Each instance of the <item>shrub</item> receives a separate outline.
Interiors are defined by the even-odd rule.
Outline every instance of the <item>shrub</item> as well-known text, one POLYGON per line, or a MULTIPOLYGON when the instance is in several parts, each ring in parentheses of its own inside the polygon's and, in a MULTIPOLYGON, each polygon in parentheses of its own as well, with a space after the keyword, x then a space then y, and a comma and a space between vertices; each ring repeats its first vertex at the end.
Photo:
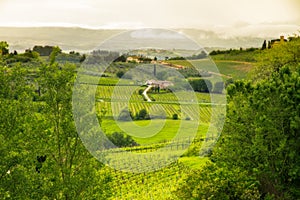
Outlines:
POLYGON ((135 146, 139 145, 132 139, 132 137, 123 133, 117 132, 115 132, 112 134, 107 135, 108 139, 114 144, 119 147, 126 147, 135 146))
POLYGON ((259 186, 258 182, 255 178, 250 176, 244 171, 243 171, 237 167, 235 168, 229 169, 226 167, 219 167, 214 164, 208 164, 201 169, 203 170, 196 170, 192 171, 190 175, 183 179, 181 184, 179 184, 180 186, 175 193, 179 199, 240 199, 249 200, 259 199, 262 197, 259 193, 259 186))
POLYGON ((116 75, 117 75, 118 78, 122 78, 124 74, 124 72, 122 71, 118 71, 116 75))
POLYGON ((128 121, 132 120, 133 117, 131 111, 130 112, 128 108, 124 108, 120 113, 118 117, 118 120, 121 121, 128 121))
POLYGON ((176 114, 173 114, 172 118, 174 119, 172 120, 178 120, 178 114, 174 113, 176 114))
POLYGON ((137 115, 136 114, 136 119, 141 120, 150 119, 149 115, 146 109, 142 109, 142 111, 141 109, 137 115))

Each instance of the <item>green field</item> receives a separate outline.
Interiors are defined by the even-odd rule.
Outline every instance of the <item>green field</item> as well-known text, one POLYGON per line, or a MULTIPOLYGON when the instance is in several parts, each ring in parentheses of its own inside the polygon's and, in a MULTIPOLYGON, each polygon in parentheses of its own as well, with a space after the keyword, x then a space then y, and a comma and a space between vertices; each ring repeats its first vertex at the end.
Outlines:
MULTIPOLYGON (((159 119, 148 121, 150 120, 143 120, 131 122, 117 122, 111 119, 103 121, 102 125, 103 129, 106 133, 121 132, 126 132, 123 130, 127 130, 127 134, 132 136, 137 143, 141 145, 146 145, 158 143, 161 143, 172 140, 175 137, 180 127, 187 137, 192 137, 194 131, 195 122, 191 121, 186 121, 183 123, 179 120, 159 120, 159 119)), ((206 133, 208 128, 208 124, 200 124, 196 132, 199 137, 204 137, 206 133)))
POLYGON ((203 60, 193 60, 189 61, 185 60, 174 60, 166 61, 166 62, 174 64, 181 65, 187 67, 194 67, 197 69, 212 72, 218 74, 223 78, 227 79, 227 78, 231 77, 235 79, 242 79, 247 77, 247 73, 253 68, 253 63, 240 61, 217 60, 213 60, 201 59, 203 60))

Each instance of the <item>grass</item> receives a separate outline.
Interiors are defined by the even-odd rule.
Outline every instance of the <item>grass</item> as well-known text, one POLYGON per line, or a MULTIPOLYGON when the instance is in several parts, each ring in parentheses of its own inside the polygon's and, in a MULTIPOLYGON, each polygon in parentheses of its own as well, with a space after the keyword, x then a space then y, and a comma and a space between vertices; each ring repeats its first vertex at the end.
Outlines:
POLYGON ((199 60, 191 60, 190 62, 186 60, 176 60, 166 61, 169 63, 180 65, 187 67, 194 67, 199 70, 203 70, 215 73, 219 73, 226 76, 222 76, 226 79, 228 78, 227 76, 229 76, 235 79, 242 79, 247 77, 247 73, 252 69, 253 65, 253 63, 241 61, 218 60, 213 61, 206 59, 203 59, 199 60))
POLYGON ((183 157, 179 158, 179 160, 178 161, 183 164, 191 168, 192 169, 200 169, 207 164, 208 161, 209 163, 209 158, 207 157, 202 157, 196 156, 198 157, 194 156, 196 157, 183 157))
MULTIPOLYGON (((131 122, 117 122, 111 119, 107 119, 103 120, 102 127, 106 133, 120 132, 129 131, 125 133, 133 136, 133 138, 138 144, 143 145, 148 145, 157 143, 161 143, 172 140, 176 135, 181 125, 181 120, 162 120, 158 119, 156 120, 152 120, 149 125, 149 120, 143 120, 131 122)), ((196 125, 194 121, 184 121, 180 130, 180 134, 187 138, 192 136, 195 130, 196 125)), ((201 124, 197 129, 197 134, 203 136, 205 135, 208 128, 208 124, 201 124)))
POLYGON ((233 77, 235 79, 242 79, 247 78, 247 75, 252 68, 254 64, 246 62, 230 61, 215 61, 216 64, 220 71, 220 73, 233 77))
POLYGON ((100 74, 92 74, 94 75, 86 74, 81 74, 76 77, 78 77, 78 81, 82 83, 97 85, 101 85, 105 86, 109 85, 113 86, 116 85, 135 85, 136 83, 135 81, 128 79, 121 79, 114 77, 101 77, 100 74))

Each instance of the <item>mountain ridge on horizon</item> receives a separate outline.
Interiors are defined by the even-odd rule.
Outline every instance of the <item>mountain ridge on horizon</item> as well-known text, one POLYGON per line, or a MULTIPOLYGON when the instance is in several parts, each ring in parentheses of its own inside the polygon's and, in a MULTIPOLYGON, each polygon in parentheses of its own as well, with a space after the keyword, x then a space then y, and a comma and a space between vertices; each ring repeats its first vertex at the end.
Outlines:
MULTIPOLYGON (((58 46, 65 51, 69 51, 73 50, 81 52, 86 52, 94 49, 104 41, 111 37, 119 34, 123 32, 136 29, 90 29, 79 27, 0 27, 0 40, 8 42, 11 50, 24 51, 25 49, 29 49, 36 45, 49 45, 58 46)), ((186 28, 180 29, 166 29, 169 30, 173 30, 185 35, 206 48, 218 48, 222 49, 237 48, 241 48, 260 47, 265 39, 270 39, 272 38, 250 37, 241 36, 237 37, 225 37, 222 35, 212 31, 200 29, 186 28)), ((161 28, 161 30, 167 30, 162 28, 161 28)))

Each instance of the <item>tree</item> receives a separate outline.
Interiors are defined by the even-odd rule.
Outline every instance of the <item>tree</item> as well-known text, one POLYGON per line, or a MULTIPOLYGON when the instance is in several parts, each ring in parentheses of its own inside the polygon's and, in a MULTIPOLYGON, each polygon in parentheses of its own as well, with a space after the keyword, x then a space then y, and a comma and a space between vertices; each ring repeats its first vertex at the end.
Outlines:
POLYGON ((264 196, 272 195, 276 198, 289 199, 300 199, 300 172, 300 157, 298 153, 300 150, 298 143, 300 140, 300 125, 300 120, 299 116, 300 110, 300 100, 299 95, 300 85, 299 72, 291 72, 292 67, 286 67, 280 69, 279 73, 274 72, 269 79, 261 81, 255 85, 248 82, 237 82, 228 87, 229 102, 227 114, 227 119, 221 137, 212 157, 213 162, 225 164, 229 169, 238 166, 244 171, 258 180, 260 185, 260 193, 264 196))
POLYGON ((191 85, 194 90, 194 91, 199 92, 203 92, 207 93, 211 91, 212 89, 212 84, 210 80, 200 79, 191 79, 193 80, 189 80, 190 85, 191 85))
POLYGON ((31 101, 33 90, 32 85, 27 83, 25 78, 28 74, 28 71, 24 70, 18 64, 16 66, 10 69, 0 66, 0 79, 1 83, 0 88, 0 166, 0 199, 5 199, 9 198, 20 199, 25 198, 30 199, 34 198, 31 195, 38 186, 38 185, 34 180, 35 175, 34 164, 35 155, 33 154, 35 147, 32 139, 31 134, 35 133, 36 129, 34 125, 37 121, 34 112, 35 108, 31 101))
POLYGON ((225 167, 219 167, 213 163, 209 163, 200 170, 193 170, 188 176, 181 180, 180 186, 175 192, 175 193, 179 199, 234 199, 251 200, 260 199, 259 186, 257 182, 254 177, 249 177, 248 174, 238 168, 229 169, 225 167))
POLYGON ((41 120, 42 131, 35 136, 39 139, 40 145, 38 149, 40 155, 47 155, 47 159, 40 170, 39 175, 44 181, 38 192, 43 194, 47 194, 54 199, 74 199, 91 198, 89 199, 107 198, 109 194, 109 187, 100 188, 109 181, 109 174, 99 178, 99 174, 103 165, 95 160, 86 149, 82 143, 76 130, 72 114, 72 88, 75 77, 75 72, 76 66, 71 64, 66 64, 62 66, 58 65, 55 61, 55 56, 59 51, 53 51, 50 56, 52 61, 50 65, 45 65, 40 68, 40 78, 38 83, 41 88, 42 99, 45 103, 43 109, 43 114, 41 120))
POLYGON ((0 55, 7 55, 9 52, 9 46, 7 42, 5 41, 1 41, 0 44, 0 55))
MULTIPOLYGON (((51 54, 55 48, 60 50, 58 50, 61 54, 61 49, 58 47, 51 46, 45 45, 47 46, 35 46, 33 47, 33 51, 34 51, 38 53, 42 56, 50 56, 51 54)), ((75 52, 73 51, 71 51, 70 54, 75 54, 75 52)))
POLYGON ((264 50, 267 48, 267 43, 265 39, 264 41, 261 49, 264 50))
POLYGON ((174 113, 176 114, 173 114, 172 118, 174 119, 172 120, 178 120, 178 114, 174 113))
POLYGON ((126 147, 137 146, 138 144, 133 140, 131 136, 125 134, 123 133, 115 132, 111 134, 109 134, 107 135, 108 139, 114 144, 118 147, 126 147))
POLYGON ((149 117, 148 113, 146 109, 141 109, 138 114, 137 119, 141 120, 148 119, 149 119, 149 117))
POLYGON ((113 61, 114 62, 126 62, 127 59, 128 58, 123 55, 122 55, 120 56, 113 61))
POLYGON ((52 50, 51 54, 49 56, 50 61, 50 65, 51 65, 55 64, 56 58, 62 51, 59 47, 55 46, 57 47, 53 47, 52 50))
POLYGON ((125 73, 122 71, 118 71, 116 75, 117 75, 118 78, 122 78, 123 77, 125 73))

